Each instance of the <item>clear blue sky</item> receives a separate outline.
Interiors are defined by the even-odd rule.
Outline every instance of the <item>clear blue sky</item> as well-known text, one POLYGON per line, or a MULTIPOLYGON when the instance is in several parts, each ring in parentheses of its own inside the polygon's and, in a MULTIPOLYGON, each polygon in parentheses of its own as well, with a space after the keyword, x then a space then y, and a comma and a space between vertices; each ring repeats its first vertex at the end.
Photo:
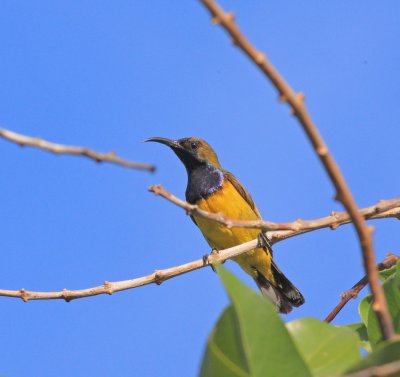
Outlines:
MULTIPOLYGON (((220 28, 211 26, 208 14, 197 1, 2 1, 0 7, 0 127, 68 144, 85 145, 102 151, 115 150, 123 157, 154 163, 159 167, 155 174, 96 164, 84 159, 50 154, 0 141, 1 215, 0 288, 43 290, 76 289, 134 277, 202 257, 209 249, 202 236, 182 210, 147 192, 148 185, 159 183, 183 198, 187 173, 168 148, 141 142, 150 135, 176 138, 195 135, 205 138, 215 147, 224 166, 239 177, 252 194, 265 219, 276 221, 321 217, 342 208, 332 200, 334 192, 302 131, 285 106, 278 103, 275 90, 231 43, 220 28)), ((399 170, 400 5, 398 1, 277 2, 225 0, 222 6, 236 12, 238 23, 256 45, 266 53, 296 90, 305 91, 309 109, 349 182, 360 206, 372 205, 379 199, 399 196, 399 170)), ((148 286, 121 293, 70 302, 54 301, 27 302, 1 297, 0 374, 7 376, 196 376, 209 331, 228 301, 216 275, 208 268, 176 278, 160 286, 148 286)), ((348 225, 335 231, 323 230, 277 244, 274 252, 279 266, 302 291, 307 303, 287 316, 287 320, 308 316, 323 318, 337 302, 340 294, 362 276, 361 257, 353 229, 348 225)), ((398 252, 400 237, 396 220, 376 221, 375 244, 379 260, 389 251, 398 252)), ((357 305, 353 301, 337 319, 338 324, 357 320, 357 305)), ((230 261, 226 265, 252 284, 230 261)))

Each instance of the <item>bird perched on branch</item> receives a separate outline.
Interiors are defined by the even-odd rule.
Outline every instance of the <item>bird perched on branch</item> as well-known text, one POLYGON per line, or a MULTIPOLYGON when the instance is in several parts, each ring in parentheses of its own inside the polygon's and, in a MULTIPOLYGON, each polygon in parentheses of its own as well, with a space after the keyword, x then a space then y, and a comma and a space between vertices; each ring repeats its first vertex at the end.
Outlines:
MULTIPOLYGON (((203 210, 214 213, 220 213, 229 218, 245 220, 256 220, 262 218, 251 196, 234 175, 222 168, 217 156, 213 149, 205 140, 195 137, 183 138, 176 141, 159 137, 154 137, 146 140, 161 143, 170 147, 182 162, 186 168, 188 176, 188 182, 186 190, 186 199, 189 203, 198 205, 203 210)), ((294 305, 298 307, 304 303, 304 298, 297 288, 291 283, 279 269, 272 258, 272 250, 268 239, 263 233, 256 229, 244 228, 229 228, 222 224, 193 214, 192 218, 213 250, 220 250, 238 245, 254 239, 258 237, 259 242, 256 248, 231 259, 239 264, 244 271, 253 277, 262 294, 273 302, 281 313, 289 313, 294 305)))

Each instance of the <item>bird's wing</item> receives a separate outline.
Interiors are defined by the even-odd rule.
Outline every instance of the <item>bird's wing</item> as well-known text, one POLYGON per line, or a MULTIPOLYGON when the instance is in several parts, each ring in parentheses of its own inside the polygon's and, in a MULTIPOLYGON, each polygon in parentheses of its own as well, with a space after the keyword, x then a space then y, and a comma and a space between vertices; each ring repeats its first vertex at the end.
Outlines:
POLYGON ((190 216, 191 219, 196 226, 198 226, 198 225, 195 220, 193 216, 190 216))
POLYGON ((229 171, 223 170, 225 176, 228 180, 235 188, 250 206, 260 219, 262 218, 251 196, 248 191, 244 188, 237 178, 231 173, 229 171))

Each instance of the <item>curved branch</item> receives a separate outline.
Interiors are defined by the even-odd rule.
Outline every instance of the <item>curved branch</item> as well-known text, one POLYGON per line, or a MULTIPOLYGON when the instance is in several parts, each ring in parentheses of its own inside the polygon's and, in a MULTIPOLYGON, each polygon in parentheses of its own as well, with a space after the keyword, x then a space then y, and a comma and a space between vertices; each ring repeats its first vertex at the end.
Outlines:
POLYGON ((153 172, 155 171, 155 166, 148 164, 135 162, 119 158, 115 152, 111 152, 103 153, 95 151, 85 147, 70 146, 66 145, 53 143, 39 138, 31 137, 20 134, 4 129, 0 129, 0 137, 22 146, 29 146, 45 150, 57 154, 66 154, 83 156, 93 160, 99 163, 102 162, 110 162, 127 168, 131 168, 153 172))
MULTIPOLYGON (((159 284, 169 279, 210 265, 215 262, 222 262, 246 252, 252 249, 257 245, 258 239, 255 239, 246 243, 214 253, 206 260, 200 259, 181 265, 161 270, 156 270, 154 273, 141 277, 124 281, 112 282, 105 281, 102 285, 94 287, 78 290, 70 290, 66 289, 56 292, 45 292, 29 291, 23 288, 19 290, 12 290, 0 289, 0 296, 19 298, 24 301, 35 300, 62 299, 66 301, 103 294, 109 294, 142 286, 154 283, 159 284)), ((305 233, 334 225, 336 227, 350 221, 345 219, 339 223, 337 219, 331 219, 331 223, 326 222, 325 218, 309 221, 316 225, 312 228, 293 230, 281 230, 265 232, 272 244, 305 233)), ((385 212, 378 213, 369 217, 371 219, 375 219, 391 217, 398 217, 400 214, 400 209, 396 208, 385 212)))
POLYGON ((66 289, 56 292, 47 292, 29 291, 23 288, 19 290, 10 290, 0 289, 0 296, 20 298, 25 302, 32 300, 62 299, 68 302, 75 299, 93 296, 103 294, 109 294, 150 284, 154 283, 158 285, 167 280, 176 276, 211 265, 214 263, 221 263, 231 258, 246 252, 256 247, 258 239, 253 240, 237 246, 214 253, 206 258, 199 259, 182 265, 161 270, 157 270, 153 273, 146 276, 124 281, 112 282, 105 281, 102 285, 95 287, 79 290, 70 290, 66 289))
MULTIPOLYGON (((324 321, 330 323, 337 315, 347 303, 349 301, 354 298, 357 298, 358 294, 368 283, 367 276, 365 276, 357 282, 352 288, 347 291, 342 293, 340 302, 336 305, 334 309, 328 314, 324 321)), ((400 258, 393 254, 389 253, 383 262, 378 264, 377 269, 380 271, 388 269, 395 265, 399 260, 400 258)))
MULTIPOLYGON (((212 220, 223 224, 230 228, 238 227, 243 228, 255 228, 263 231, 280 230, 288 230, 305 232, 322 228, 329 227, 334 230, 341 225, 349 223, 352 221, 348 213, 344 212, 333 212, 328 216, 323 218, 311 220, 306 220, 298 219, 292 222, 277 223, 263 220, 244 220, 228 218, 221 213, 212 213, 201 209, 196 205, 191 204, 178 198, 166 190, 163 186, 158 184, 150 186, 148 190, 156 195, 161 196, 176 205, 185 210, 190 215, 194 214, 204 218, 212 220)), ((390 217, 400 218, 400 198, 392 198, 394 199, 381 200, 376 204, 359 210, 362 216, 366 219, 376 219, 390 217)))
POLYGON ((235 45, 239 47, 258 67, 273 84, 278 91, 280 100, 289 104, 293 114, 298 120, 307 135, 336 190, 336 199, 341 202, 352 219, 359 238, 365 268, 374 299, 373 309, 377 315, 380 326, 384 339, 389 339, 395 336, 394 327, 388 309, 382 286, 379 283, 379 277, 374 254, 372 235, 372 229, 368 227, 359 211, 352 194, 338 166, 309 114, 304 102, 304 94, 295 92, 279 73, 262 52, 256 49, 235 24, 233 13, 227 13, 213 0, 201 0, 212 16, 213 24, 220 24, 231 37, 235 45))

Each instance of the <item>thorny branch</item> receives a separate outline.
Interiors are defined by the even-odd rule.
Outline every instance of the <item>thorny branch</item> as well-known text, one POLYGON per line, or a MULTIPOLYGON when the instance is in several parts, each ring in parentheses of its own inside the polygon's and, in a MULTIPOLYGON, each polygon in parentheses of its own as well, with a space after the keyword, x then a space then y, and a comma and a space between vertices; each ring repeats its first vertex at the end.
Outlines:
MULTIPOLYGON (((95 287, 78 290, 70 290, 66 289, 56 292, 43 292, 29 291, 23 288, 19 290, 12 290, 0 289, 0 296, 19 298, 25 301, 34 300, 61 299, 66 301, 103 294, 109 294, 142 286, 154 283, 159 284, 169 279, 204 267, 209 266, 213 263, 223 262, 248 251, 256 247, 258 240, 256 239, 240 245, 214 253, 205 260, 203 258, 181 265, 161 270, 157 270, 153 273, 142 277, 123 281, 111 282, 106 281, 102 285, 95 287)), ((314 228, 307 228, 307 230, 285 230, 269 231, 266 234, 273 244, 283 240, 309 231, 316 230, 334 225, 335 227, 350 221, 346 219, 343 213, 339 213, 343 220, 331 219, 330 223, 326 221, 327 218, 312 220, 309 222, 316 224, 314 228)), ((400 212, 400 208, 395 208, 372 215, 372 209, 377 206, 372 206, 362 210, 371 214, 369 218, 374 219, 392 217, 398 217, 400 212)))
POLYGON ((255 248, 258 242, 258 238, 245 243, 228 249, 222 250, 209 256, 208 258, 198 260, 174 267, 162 270, 157 270, 152 274, 134 279, 115 282, 111 282, 105 281, 102 285, 95 287, 79 290, 72 290, 64 289, 58 292, 41 292, 29 291, 23 288, 19 290, 10 290, 0 289, 0 296, 19 298, 26 302, 30 300, 62 299, 68 302, 75 299, 104 294, 109 294, 150 284, 154 283, 158 285, 169 279, 200 268, 213 265, 212 263, 224 262, 226 260, 255 248))
MULTIPOLYGON (((243 228, 255 228, 263 231, 280 230, 289 230, 294 231, 298 234, 322 228, 329 227, 334 230, 341 225, 350 223, 351 219, 348 213, 344 212, 333 212, 328 216, 323 218, 312 220, 306 220, 298 219, 292 222, 278 223, 262 220, 244 220, 228 218, 221 213, 211 213, 201 209, 196 205, 191 204, 178 198, 169 192, 161 185, 153 185, 148 188, 149 191, 166 199, 176 205, 184 209, 190 215, 196 214, 201 217, 209 219, 223 224, 230 228, 238 227, 243 228)), ((381 200, 376 204, 359 210, 362 216, 366 219, 375 219, 391 217, 400 218, 400 198, 392 198, 394 199, 381 200)))
POLYGON ((102 162, 110 162, 124 167, 150 171, 151 172, 155 171, 155 166, 148 164, 135 162, 122 159, 114 152, 101 153, 85 147, 71 146, 49 142, 39 138, 26 136, 4 129, 0 128, 0 136, 8 140, 21 146, 29 146, 49 151, 56 154, 66 154, 83 156, 91 159, 99 163, 102 162))
MULTIPOLYGON (((347 303, 349 301, 354 298, 357 298, 358 294, 368 283, 367 275, 362 278, 355 284, 354 284, 352 288, 347 291, 342 293, 340 302, 336 306, 327 316, 324 321, 330 323, 337 315, 347 303)), ((386 257, 384 261, 378 264, 377 269, 380 271, 388 269, 395 265, 398 262, 400 258, 393 254, 389 253, 387 257, 386 257)))
POLYGON ((304 102, 304 94, 295 92, 279 73, 262 52, 258 51, 240 30, 236 24, 232 13, 227 13, 213 0, 201 0, 212 16, 213 24, 220 24, 231 37, 235 45, 241 49, 259 68, 273 84, 278 91, 280 100, 289 104, 293 115, 297 118, 307 135, 336 190, 336 199, 341 202, 352 219, 360 242, 365 269, 374 299, 373 309, 377 315, 380 326, 384 339, 394 338, 395 333, 382 287, 379 283, 379 278, 374 253, 372 235, 372 228, 368 227, 359 211, 351 192, 338 166, 309 114, 304 102))

